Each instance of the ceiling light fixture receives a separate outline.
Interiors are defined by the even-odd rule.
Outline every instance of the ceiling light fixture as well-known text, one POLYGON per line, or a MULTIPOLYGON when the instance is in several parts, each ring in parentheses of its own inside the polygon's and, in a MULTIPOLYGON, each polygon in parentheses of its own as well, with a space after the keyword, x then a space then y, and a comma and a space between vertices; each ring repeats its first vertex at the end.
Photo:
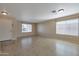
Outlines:
POLYGON ((56 10, 53 10, 52 13, 56 13, 56 10))
POLYGON ((64 12, 64 9, 61 9, 57 10, 53 10, 52 13, 60 13, 64 12))
POLYGON ((64 12, 64 9, 59 9, 58 12, 64 12))
POLYGON ((1 12, 1 14, 5 15, 9 15, 8 14, 7 12, 1 12))
POLYGON ((2 15, 8 15, 8 11, 7 13, 6 9, 3 9, 1 12, 2 15))

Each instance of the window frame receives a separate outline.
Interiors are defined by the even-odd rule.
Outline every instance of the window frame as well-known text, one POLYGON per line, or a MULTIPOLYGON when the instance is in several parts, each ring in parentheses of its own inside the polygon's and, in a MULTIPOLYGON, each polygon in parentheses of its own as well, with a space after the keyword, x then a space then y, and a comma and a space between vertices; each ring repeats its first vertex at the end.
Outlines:
POLYGON ((21 29, 22 29, 21 32, 23 33, 27 33, 32 32, 32 24, 28 24, 24 23, 20 26, 22 26, 21 29), (23 29, 24 25, 28 27, 24 28, 28 30, 27 31, 23 31, 23 29), (30 27, 30 28, 29 29, 29 27, 30 27))
MULTIPOLYGON (((71 29, 73 25, 75 26, 77 26, 78 29, 78 24, 79 24, 78 20, 79 21, 79 19, 78 18, 75 18, 75 19, 69 19, 69 20, 65 20, 63 21, 63 20, 62 21, 58 21, 56 22, 56 34, 58 34, 58 35, 78 36, 78 30, 76 29, 76 32, 74 33, 74 31, 72 30, 71 29), (68 31, 68 30, 66 30, 67 28, 65 28, 65 27, 68 27, 67 25, 70 24, 69 28, 70 27, 70 30, 69 30, 70 31, 69 34, 68 34, 68 32, 66 33, 66 32, 63 32, 63 31, 68 31), (62 27, 63 28, 59 27, 60 29, 58 30, 58 28, 57 27, 61 25, 64 26, 65 25, 65 27, 62 27), (73 31, 72 33, 70 33, 71 31, 73 31), (59 25, 57 23, 60 23, 59 25), (75 23, 76 25, 74 25, 75 23), (62 30, 62 32, 60 30, 62 30), (58 32, 59 30, 60 32, 58 32), (61 24, 61 23, 63 23, 61 24), (71 21, 71 22, 70 22, 71 21), (69 23, 68 23, 69 22, 69 23), (73 25, 72 24, 73 24, 73 25), (58 26, 57 25, 58 25, 58 26), (70 26, 71 26, 71 27, 70 26), (60 33, 61 32, 61 33, 60 33)), ((74 27, 73 27, 74 28, 74 27)))

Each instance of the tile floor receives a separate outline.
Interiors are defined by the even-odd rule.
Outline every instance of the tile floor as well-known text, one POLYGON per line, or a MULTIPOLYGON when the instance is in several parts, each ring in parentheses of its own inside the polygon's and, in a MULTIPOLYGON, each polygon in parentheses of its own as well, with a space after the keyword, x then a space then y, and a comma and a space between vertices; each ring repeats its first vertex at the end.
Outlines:
POLYGON ((79 56, 79 44, 77 44, 65 41, 61 40, 48 38, 37 36, 38 37, 35 36, 31 37, 22 38, 12 41, 6 41, 0 42, 0 55, 3 56, 8 56, 6 55, 13 56, 79 56))

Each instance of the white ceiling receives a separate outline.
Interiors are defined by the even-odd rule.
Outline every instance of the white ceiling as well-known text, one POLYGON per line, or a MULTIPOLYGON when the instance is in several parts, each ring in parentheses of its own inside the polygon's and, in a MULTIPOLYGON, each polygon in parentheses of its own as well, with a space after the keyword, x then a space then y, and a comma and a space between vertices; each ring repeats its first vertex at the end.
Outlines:
POLYGON ((60 17, 73 14, 75 13, 79 13, 79 3, 7 3, 9 4, 5 3, 0 3, 0 10, 1 10, 5 8, 6 8, 9 14, 10 15, 16 17, 17 20, 29 22, 35 23, 48 20, 60 17), (63 8, 64 10, 65 11, 61 13, 57 13, 55 14, 50 11, 55 10, 59 10, 60 9, 63 8))

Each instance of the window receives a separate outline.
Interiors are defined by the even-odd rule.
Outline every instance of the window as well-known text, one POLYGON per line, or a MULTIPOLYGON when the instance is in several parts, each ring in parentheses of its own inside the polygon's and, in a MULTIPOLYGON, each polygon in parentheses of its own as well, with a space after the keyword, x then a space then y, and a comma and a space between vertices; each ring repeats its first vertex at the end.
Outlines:
POLYGON ((22 32, 32 32, 32 24, 22 24, 22 32))
POLYGON ((78 23, 79 25, 78 19, 73 19, 75 20, 69 20, 56 22, 56 34, 60 34, 69 35, 78 36, 78 23))

